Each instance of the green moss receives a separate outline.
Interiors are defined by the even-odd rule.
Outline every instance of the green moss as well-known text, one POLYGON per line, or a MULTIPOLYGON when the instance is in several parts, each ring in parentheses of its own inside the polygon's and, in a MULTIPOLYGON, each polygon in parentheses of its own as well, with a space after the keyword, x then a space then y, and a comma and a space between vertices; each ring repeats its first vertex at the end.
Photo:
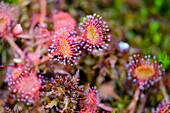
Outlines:
POLYGON ((166 54, 159 51, 158 54, 158 59, 162 62, 163 66, 163 68, 167 69, 170 63, 170 57, 166 54))
POLYGON ((3 0, 6 2, 11 3, 18 4, 19 1, 17 0, 3 0))

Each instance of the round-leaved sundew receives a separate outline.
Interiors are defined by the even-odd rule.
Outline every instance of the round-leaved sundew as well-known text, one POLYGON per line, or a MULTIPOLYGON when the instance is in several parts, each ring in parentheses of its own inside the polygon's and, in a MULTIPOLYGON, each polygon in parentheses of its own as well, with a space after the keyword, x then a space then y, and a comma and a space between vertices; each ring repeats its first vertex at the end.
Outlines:
POLYGON ((13 6, 7 3, 4 3, 3 1, 1 2, 0 3, 0 37, 5 35, 10 31, 12 27, 14 27, 17 21, 17 20, 19 13, 16 7, 13 6))
POLYGON ((151 112, 153 113, 170 113, 170 102, 166 103, 165 103, 164 99, 158 106, 156 109, 156 111, 151 112))
POLYGON ((37 98, 38 100, 39 96, 39 88, 40 90, 42 86, 41 85, 41 78, 40 80, 37 76, 37 73, 33 72, 28 73, 30 74, 26 74, 18 79, 9 86, 8 89, 13 91, 12 97, 13 96, 15 99, 16 97, 18 102, 19 101, 26 102, 27 105, 35 103, 33 102, 37 100, 34 99, 37 98))
POLYGON ((24 75, 27 70, 27 67, 23 65, 19 65, 12 67, 8 67, 7 71, 7 75, 6 76, 5 81, 8 82, 9 85, 13 83, 11 82, 15 82, 15 80, 24 75))
POLYGON ((79 54, 82 52, 78 49, 80 48, 77 42, 77 38, 76 33, 75 31, 65 30, 68 28, 60 28, 60 29, 56 31, 52 34, 54 38, 53 37, 53 42, 50 46, 49 51, 50 52, 49 56, 55 61, 55 60, 60 61, 65 64, 67 63, 71 63, 69 64, 73 65, 73 63, 78 63, 76 62, 79 58, 79 54))
POLYGON ((138 83, 140 87, 141 90, 144 90, 145 87, 149 87, 154 84, 154 83, 159 81, 162 77, 163 74, 165 70, 163 68, 162 70, 162 65, 158 60, 157 62, 155 55, 152 59, 150 55, 146 56, 143 56, 145 57, 139 55, 139 54, 135 55, 134 55, 130 57, 129 56, 128 72, 128 79, 133 79, 133 81, 138 83))
POLYGON ((97 90, 96 91, 96 87, 92 87, 91 89, 90 84, 88 84, 88 89, 83 92, 83 99, 82 97, 83 101, 82 101, 85 105, 85 109, 87 109, 88 112, 88 109, 87 108, 90 108, 94 110, 95 112, 97 109, 98 105, 100 102, 97 90))
POLYGON ((107 33, 109 32, 108 25, 106 25, 106 21, 102 20, 102 17, 98 15, 94 14, 92 15, 86 15, 88 16, 84 17, 83 22, 78 25, 80 25, 79 28, 82 38, 81 45, 85 49, 87 48, 88 51, 91 51, 96 48, 102 51, 104 49, 106 49, 109 44, 106 43, 109 41, 110 41, 110 35, 107 33))
POLYGON ((66 12, 61 11, 59 12, 58 12, 53 15, 54 29, 57 30, 61 28, 62 28, 66 27, 67 29, 74 30, 74 29, 76 26, 76 22, 74 18, 68 13, 66 12))

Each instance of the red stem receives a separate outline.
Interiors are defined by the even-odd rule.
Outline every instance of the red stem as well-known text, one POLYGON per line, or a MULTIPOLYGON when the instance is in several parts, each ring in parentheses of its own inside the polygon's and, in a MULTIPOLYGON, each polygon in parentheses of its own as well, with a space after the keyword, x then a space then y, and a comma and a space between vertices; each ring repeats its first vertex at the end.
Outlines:
POLYGON ((128 108, 128 109, 130 112, 128 113, 134 113, 136 106, 136 105, 138 101, 140 92, 140 88, 138 87, 135 92, 133 99, 128 108))
POLYGON ((15 67, 15 65, 0 65, 0 67, 15 67))
POLYGON ((47 4, 46 0, 40 0, 41 11, 40 14, 41 14, 40 17, 40 25, 43 26, 44 26, 44 19, 46 15, 46 4, 47 4))
POLYGON ((144 94, 146 95, 142 98, 142 101, 139 106, 139 108, 137 112, 138 113, 142 113, 144 109, 148 96, 151 90, 151 89, 146 93, 148 94, 144 94))
POLYGON ((36 46, 49 41, 52 40, 52 37, 48 38, 47 38, 43 40, 38 41, 33 45, 36 46))
POLYGON ((36 38, 34 37, 38 38, 34 35, 22 34, 21 34, 17 36, 18 38, 31 39, 36 38))
POLYGON ((117 109, 104 105, 103 103, 99 103, 98 106, 99 107, 107 111, 113 111, 117 109))
POLYGON ((49 56, 55 56, 55 55, 59 53, 57 52, 55 52, 53 53, 48 56, 43 57, 43 58, 38 61, 35 62, 36 65, 38 65, 45 62, 46 61, 52 58, 49 56))
POLYGON ((20 56, 20 58, 23 54, 23 52, 22 51, 14 41, 12 35, 10 38, 7 34, 5 37, 8 42, 11 46, 20 56))
POLYGON ((167 104, 169 101, 169 95, 167 93, 166 88, 161 78, 160 83, 160 89, 163 95, 166 102, 167 104))

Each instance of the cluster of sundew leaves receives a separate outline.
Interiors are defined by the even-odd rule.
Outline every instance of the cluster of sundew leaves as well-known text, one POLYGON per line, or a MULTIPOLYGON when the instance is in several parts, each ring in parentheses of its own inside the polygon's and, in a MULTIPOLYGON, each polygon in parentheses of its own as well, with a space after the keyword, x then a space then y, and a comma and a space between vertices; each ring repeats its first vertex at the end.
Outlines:
MULTIPOLYGON (((87 28, 81 29, 79 29, 81 33, 78 35, 83 35, 83 38, 89 37, 87 39, 92 38, 88 41, 84 40, 79 36, 75 35, 77 33, 74 31, 70 30, 66 23, 67 21, 62 25, 61 24, 57 30, 55 25, 55 31, 50 32, 50 35, 48 30, 42 28, 38 28, 38 34, 42 40, 48 36, 53 37, 51 45, 50 43, 50 48, 53 48, 51 49, 47 49, 50 51, 49 56, 55 60, 62 61, 65 63, 71 61, 75 62, 76 58, 80 53, 79 50, 78 52, 79 47, 77 48, 75 44, 79 44, 77 43, 73 43, 76 41, 86 43, 92 43, 91 45, 95 46, 99 48, 106 49, 105 45, 108 46, 105 42, 110 40, 110 36, 105 32, 108 32, 108 26, 104 25, 107 23, 105 21, 101 20, 101 17, 95 14, 94 13, 93 18, 88 19, 87 26, 87 28), (95 42, 93 42, 93 38, 95 38, 95 42), (83 30, 85 29, 89 29, 87 31, 83 30), (89 22, 90 24, 88 28, 88 26, 89 22), (97 35, 95 35, 96 33, 97 31, 97 35), (93 29, 90 28, 93 27, 93 29), (85 35, 88 34, 87 36, 85 35)), ((34 99, 39 97, 39 90, 41 87, 42 81, 37 78, 38 73, 37 69, 34 70, 35 66, 31 66, 27 68, 24 64, 25 63, 30 65, 40 57, 36 56, 36 58, 31 57, 29 56, 33 54, 31 52, 26 55, 27 56, 29 60, 24 61, 24 59, 23 59, 19 62, 15 59, 16 63, 21 63, 23 64, 18 64, 15 66, 5 66, 3 67, 7 67, 11 68, 12 67, 12 69, 9 69, 6 80, 9 86, 8 88, 13 91, 12 97, 17 99, 17 101, 22 101, 28 103, 27 105, 31 104, 29 103, 34 103, 34 99)), ((67 97, 70 95, 64 95, 64 102, 60 101, 59 100, 60 105, 57 109, 57 111, 67 111, 71 110, 72 111, 76 109, 78 94, 72 94, 73 98, 67 97), (67 105, 61 107, 61 103, 66 103, 66 101, 68 101, 67 105), (73 102, 73 106, 71 103, 69 102, 73 102)), ((66 78, 65 76, 62 81, 61 77, 52 78, 49 82, 48 84, 57 79, 62 82, 64 81, 67 82, 68 83, 60 83, 57 87, 60 89, 59 87, 63 85, 66 85, 63 90, 66 91, 73 93, 71 89, 66 86, 68 85, 73 88, 73 85, 77 85, 72 89, 78 88, 77 81, 72 80, 69 79, 70 75, 67 75, 69 81, 65 81, 66 78), (68 84, 70 81, 72 83, 68 84)), ((62 17, 65 21, 67 16, 71 16, 67 13, 61 12, 61 14, 65 15, 66 13, 66 17, 62 17)), ((22 29, 21 24, 20 26, 18 26, 18 24, 16 29, 22 29)), ((5 27, 2 31, 6 30, 6 25, 2 25, 0 26, 5 27)), ((51 103, 45 108, 53 108, 51 107, 50 107, 51 103)), ((8 21, 4 17, 4 22, 8 21)), ((3 8, 4 3, 1 4, 2 8, 3 8)), ((17 37, 18 33, 13 35, 17 37)), ((6 12, 5 11, 4 9, 2 13, 6 12)), ((6 14, 10 17, 9 13, 6 14)), ((22 32, 22 30, 19 33, 20 35, 22 32)), ((8 31, 10 35, 10 30, 8 30, 8 31)), ((53 89, 56 86, 52 86, 53 89)), ((44 98, 48 96, 46 94, 44 98)), ((45 83, 48 82, 46 79, 45 83)), ((8 20, 11 22, 12 22, 12 20, 8 20)), ((16 30, 13 30, 14 32, 15 33, 16 30)), ((52 19, 56 19, 56 17, 52 19)), ((36 21, 38 20, 34 20, 32 21, 36 21)), ((56 103, 55 106, 57 106, 56 103)), ((59 21, 61 20, 56 20, 59 21)), ((73 78, 74 79, 75 75, 73 78)))
MULTIPOLYGON (((157 4, 159 0, 149 1, 136 1, 132 2, 129 0, 116 0, 114 1, 105 1, 107 2, 101 1, 95 1, 87 2, 86 6, 83 5, 83 1, 76 5, 72 6, 76 8, 78 7, 82 7, 86 13, 90 13, 92 11, 97 11, 109 20, 109 24, 113 27, 114 32, 116 35, 118 37, 129 42, 131 46, 141 48, 142 52, 146 54, 152 54, 157 55, 157 51, 154 51, 161 49, 161 51, 164 51, 167 55, 169 52, 169 37, 170 35, 168 31, 169 27, 167 23, 168 22, 169 12, 168 15, 166 10, 170 8, 167 4, 170 2, 168 1, 164 1, 161 7, 158 8, 156 4, 157 4), (114 24, 118 22, 117 21, 122 25, 126 28, 120 29, 120 25, 114 24), (101 6, 100 3, 104 3, 101 6), (101 7, 98 10, 97 7, 101 7), (161 18, 156 18, 159 17, 161 18)), ((91 71, 87 66, 93 66, 96 62, 92 59, 94 59, 93 56, 87 56, 89 57, 85 59, 85 64, 86 66, 82 66, 85 68, 84 73, 86 73, 89 81, 94 81, 94 76, 92 75, 96 72, 95 71, 91 71), (89 78, 89 77, 93 77, 93 78, 89 78)), ((125 59, 118 57, 118 53, 115 53, 118 58, 118 62, 116 63, 124 62, 125 59)), ((124 90, 124 86, 121 82, 123 81, 119 80, 121 81, 117 81, 121 87, 120 89, 124 90)), ((106 74, 102 74, 105 75, 109 75, 109 69, 104 69, 106 74)), ((104 78, 102 77, 97 77, 99 78, 99 82, 101 82, 100 80, 104 78)), ((117 66, 116 65, 117 68, 121 67, 121 65, 117 66)), ((101 70, 104 68, 96 68, 101 70)), ((160 97, 159 93, 158 95, 154 95, 154 96, 158 96, 160 97)), ((123 77, 122 78, 124 77, 124 73, 122 72, 123 77)), ((128 89, 130 93, 130 91, 132 89, 128 89)), ((124 102, 123 105, 127 105, 124 102)), ((160 57, 156 59, 159 60, 160 57)), ((126 71, 119 69, 122 71, 126 71)), ((99 84, 101 83, 97 83, 95 84, 99 84)), ((75 2, 71 3, 74 4, 75 2)), ((116 71, 115 69, 112 70, 116 71)), ((104 64, 103 67, 105 66, 104 64)), ((165 69, 164 65, 163 66, 165 69)))
MULTIPOLYGON (((63 21, 68 23, 64 23, 63 24, 55 23, 59 25, 55 25, 55 29, 58 28, 53 34, 52 32, 53 41, 52 39, 53 42, 50 47, 50 49, 48 49, 50 53, 49 55, 53 60, 57 60, 63 62, 64 64, 68 63, 72 63, 74 62, 78 59, 81 52, 80 50, 79 50, 81 46, 84 49, 88 49, 86 50, 91 51, 95 49, 98 49, 102 51, 103 49, 107 49, 108 45, 109 47, 108 41, 110 41, 110 35, 108 34, 109 30, 107 25, 106 24, 106 23, 102 18, 101 16, 95 14, 91 15, 87 15, 87 20, 85 16, 83 23, 78 24, 80 25, 79 29, 78 29, 80 33, 78 33, 74 30, 71 29, 73 29, 72 26, 69 26, 70 24, 75 24, 75 22, 72 23, 73 19, 70 23, 69 21, 71 20, 67 20, 67 18, 71 18, 72 19, 67 13, 61 12, 58 14, 56 14, 55 18, 62 13, 63 13, 63 16, 60 16, 59 20, 57 20, 62 22, 63 21), (66 18, 65 20, 61 18, 66 18)), ((74 28, 75 25, 73 25, 74 28)))
MULTIPOLYGON (((126 5, 125 3, 120 0, 121 1, 116 1, 116 3, 118 6, 117 7, 119 11, 120 7, 123 7, 121 6, 126 5)), ((146 9, 142 10, 141 12, 146 14, 146 9)), ((118 31, 119 36, 120 35, 122 33, 118 31), (119 34, 119 33, 120 33, 120 34, 119 34)), ((120 21, 121 21, 121 17, 120 15, 118 18, 119 19, 120 16, 120 21)), ((85 6, 86 11, 90 11, 88 9, 87 10, 85 6)), ((93 60, 95 58, 92 57, 91 59, 93 60)), ((121 58, 122 59, 124 59, 119 57, 119 62, 121 58)), ((125 18, 123 18, 124 21, 126 17, 125 15, 125 18)), ((129 10, 131 8, 126 8, 129 10)), ((91 8, 90 4, 89 7, 90 8, 91 8)), ((136 31, 134 34, 136 35, 136 31)), ((118 13, 114 13, 117 14, 118 16, 118 13)), ((113 6, 112 8, 114 9, 113 6)), ((118 10, 117 12, 119 12, 118 10)), ((157 25, 156 23, 155 25, 157 25)), ((135 31, 131 31, 133 32, 135 31)), ((89 60, 88 58, 87 62, 88 60, 89 60)), ((93 5, 94 5, 94 4, 93 3, 93 5)), ((113 12, 112 11, 112 13, 113 13, 113 12)), ((108 17, 109 17, 109 16, 108 15, 108 17)), ((117 17, 116 16, 116 18, 117 18, 117 17)), ((129 26, 128 25, 128 27, 129 27, 129 26)), ((134 33, 132 33, 132 34, 133 34, 134 33)), ((157 36, 158 36, 158 35, 157 34, 157 36)), ((141 45, 142 45, 142 44, 141 43, 141 45)), ((144 46, 143 45, 143 47, 144 47, 144 46)), ((152 51, 151 50, 151 52, 152 52, 152 51)), ((89 63, 87 63, 87 64, 88 64, 89 63)), ((119 105, 120 105, 120 104, 119 103, 119 105)), ((119 20, 118 20, 118 21, 119 21, 119 20)))
POLYGON ((113 28, 115 27, 114 22, 115 21, 120 23, 120 25, 125 26, 125 35, 124 37, 122 32, 121 34, 121 29, 116 29, 116 32, 118 36, 123 38, 123 39, 128 41, 130 44, 134 46, 142 49, 145 54, 151 54, 151 53, 155 55, 157 54, 157 51, 151 51, 154 49, 158 49, 156 50, 162 49, 159 51, 164 51, 167 55, 170 51, 168 46, 169 44, 169 37, 170 35, 167 29, 169 29, 168 21, 169 15, 170 17, 168 9, 170 8, 168 4, 169 4, 169 1, 165 1, 163 2, 160 0, 153 0, 148 2, 147 0, 130 2, 130 0, 115 0, 113 1, 108 1, 106 2, 102 1, 98 2, 96 1, 88 2, 88 8, 87 6, 83 6, 82 2, 75 6, 75 8, 80 7, 82 7, 86 13, 89 13, 94 10, 98 12, 110 21, 113 28), (158 9, 157 3, 157 1, 159 1, 163 4, 158 9), (94 7, 100 7, 99 9, 95 9, 94 7), (93 6, 92 10, 89 9, 92 8, 93 6), (102 4, 104 5, 99 5, 102 4))

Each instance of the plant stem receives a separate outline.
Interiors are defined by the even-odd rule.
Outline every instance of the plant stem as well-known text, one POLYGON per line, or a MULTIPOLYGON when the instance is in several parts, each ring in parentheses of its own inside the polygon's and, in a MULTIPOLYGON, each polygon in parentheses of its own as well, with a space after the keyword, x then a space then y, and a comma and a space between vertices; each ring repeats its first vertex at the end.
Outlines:
POLYGON ((128 107, 128 111, 131 111, 128 113, 134 113, 136 106, 137 103, 139 98, 140 90, 139 85, 138 88, 136 90, 132 101, 128 107))
POLYGON ((41 11, 40 14, 40 25, 43 26, 44 26, 44 19, 46 15, 46 7, 47 1, 45 0, 40 0, 41 11))
POLYGON ((146 95, 142 98, 142 101, 139 106, 139 111, 138 109, 137 113, 142 113, 146 103, 148 96, 150 92, 150 90, 149 90, 146 95))
POLYGON ((34 63, 37 65, 38 65, 45 62, 46 61, 52 58, 52 57, 49 56, 55 56, 55 55, 59 53, 57 52, 53 52, 55 53, 50 54, 47 56, 46 56, 39 60, 34 63))
POLYGON ((54 38, 52 37, 48 37, 50 38, 46 38, 42 40, 37 41, 34 45, 35 46, 39 45, 43 43, 48 42, 54 38))
POLYGON ((166 91, 165 85, 163 83, 162 78, 160 81, 160 90, 162 91, 164 98, 167 104, 169 101, 169 97, 166 91))
POLYGON ((0 65, 0 67, 17 67, 14 65, 0 65))
POLYGON ((102 103, 99 103, 98 106, 99 107, 107 111, 116 111, 117 109, 107 106, 102 103))
POLYGON ((11 46, 20 56, 20 58, 23 54, 23 52, 22 51, 14 41, 12 35, 10 38, 7 34, 5 37, 8 42, 11 46))
POLYGON ((29 39, 37 38, 35 35, 23 34, 21 34, 16 37, 20 38, 29 39))

